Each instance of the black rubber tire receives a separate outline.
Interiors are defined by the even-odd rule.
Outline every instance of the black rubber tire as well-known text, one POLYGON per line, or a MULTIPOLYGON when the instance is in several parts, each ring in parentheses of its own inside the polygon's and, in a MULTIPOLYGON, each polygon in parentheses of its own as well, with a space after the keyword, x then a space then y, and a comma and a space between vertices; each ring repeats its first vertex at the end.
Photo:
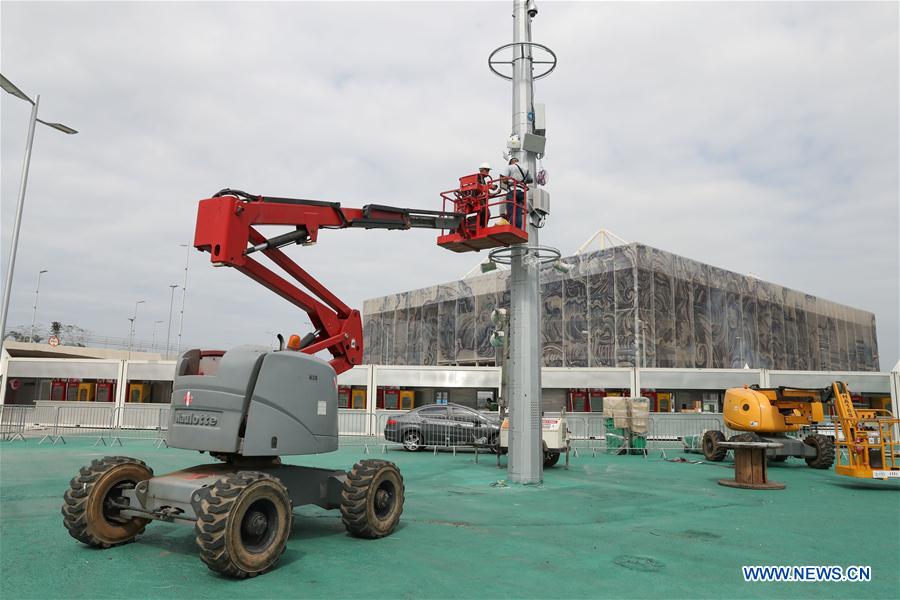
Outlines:
POLYGON ((727 448, 719 447, 719 443, 725 441, 725 436, 720 430, 709 430, 704 433, 701 444, 704 456, 709 461, 719 462, 724 459, 727 453, 727 448))
POLYGON ((814 447, 817 452, 815 457, 805 457, 805 461, 810 468, 819 469, 830 469, 834 462, 835 458, 835 450, 834 437, 816 434, 807 436, 804 440, 804 444, 814 447))
POLYGON ((121 484, 135 484, 153 477, 153 471, 142 461, 122 456, 109 456, 91 461, 91 465, 80 468, 79 475, 70 481, 69 489, 64 493, 64 503, 61 510, 64 520, 64 525, 72 537, 81 542, 99 548, 108 548, 130 542, 143 532, 149 519, 132 518, 128 519, 116 518, 115 511, 104 506, 107 500, 121 484))
POLYGON ((769 460, 773 462, 785 462, 789 456, 785 455, 775 455, 777 456, 768 457, 768 461, 769 460))
POLYGON ((406 430, 401 437, 401 442, 405 450, 409 452, 415 452, 423 450, 424 446, 422 443, 422 435, 420 431, 416 430, 406 430), (411 438, 415 438, 416 441, 413 443, 411 438))
POLYGON ((200 550, 200 558, 211 570, 233 578, 255 577, 272 569, 283 553, 292 527, 292 503, 287 489, 277 478, 263 472, 240 471, 223 476, 214 484, 201 490, 197 520, 195 526, 196 542, 200 550))
POLYGON ((543 464, 544 468, 550 468, 556 465, 560 458, 560 452, 556 451, 552 451, 546 450, 543 454, 543 464))
POLYGON ((356 463, 348 473, 342 488, 340 510, 343 524, 349 533, 356 537, 372 539, 384 537, 391 534, 399 522, 403 509, 405 490, 402 474, 393 462, 375 459, 367 459, 356 463))

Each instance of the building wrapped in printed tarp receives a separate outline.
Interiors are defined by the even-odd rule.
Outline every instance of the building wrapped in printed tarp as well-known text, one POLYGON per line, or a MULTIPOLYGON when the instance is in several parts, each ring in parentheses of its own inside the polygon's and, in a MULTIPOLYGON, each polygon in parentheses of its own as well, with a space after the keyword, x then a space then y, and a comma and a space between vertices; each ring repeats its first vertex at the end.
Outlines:
MULTIPOLYGON (((569 271, 563 274, 547 266, 541 272, 543 364, 549 367, 625 367, 738 368, 879 371, 874 314, 640 244, 634 243, 565 258, 569 271)), ((365 362, 375 364, 418 365, 492 365, 498 360, 489 340, 493 327, 489 317, 495 307, 509 307, 509 272, 498 272, 369 300, 364 303, 365 362)))

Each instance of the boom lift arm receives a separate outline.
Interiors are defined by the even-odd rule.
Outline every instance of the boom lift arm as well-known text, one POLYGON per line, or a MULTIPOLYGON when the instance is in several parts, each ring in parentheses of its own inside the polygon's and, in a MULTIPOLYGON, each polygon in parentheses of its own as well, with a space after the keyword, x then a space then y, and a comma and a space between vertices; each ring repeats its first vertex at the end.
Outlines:
POLYGON ((223 189, 212 197, 200 202, 193 245, 199 250, 209 252, 214 266, 231 266, 307 312, 315 330, 301 340, 299 349, 310 355, 326 349, 332 355, 331 366, 339 374, 362 362, 363 350, 362 326, 359 311, 350 308, 316 279, 286 255, 280 248, 290 244, 311 245, 317 241, 320 230, 349 228, 382 229, 458 229, 465 215, 455 212, 430 211, 369 204, 360 209, 342 207, 339 203, 302 199, 256 196, 237 190, 223 189), (293 226, 296 230, 267 239, 256 227, 267 225, 293 226), (259 262, 251 255, 261 252, 301 286, 304 290, 259 262))

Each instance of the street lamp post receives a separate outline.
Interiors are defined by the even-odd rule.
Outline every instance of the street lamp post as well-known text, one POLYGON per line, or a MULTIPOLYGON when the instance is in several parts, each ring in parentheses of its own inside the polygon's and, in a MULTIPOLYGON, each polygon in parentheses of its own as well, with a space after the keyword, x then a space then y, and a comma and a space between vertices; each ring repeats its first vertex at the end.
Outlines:
POLYGON ((178 284, 172 284, 169 286, 171 290, 170 299, 170 306, 167 329, 166 347, 165 354, 165 359, 168 359, 169 355, 172 317, 174 298, 174 292, 177 287, 178 289, 178 284))
POLYGON ((7 317, 10 300, 16 255, 23 211, 25 195, 33 145, 35 127, 38 122, 68 134, 75 134, 77 131, 63 124, 43 121, 37 117, 40 98, 37 94, 34 101, 5 77, 0 74, 0 87, 8 93, 30 103, 32 107, 29 123, 24 160, 20 184, 13 234, 11 243, 9 264, 7 272, 2 305, 2 317, 0 317, 0 341, 5 338, 7 317))
POLYGON ((163 320, 155 320, 154 323, 152 337, 151 347, 151 351, 156 348, 155 347, 155 342, 156 332, 157 326, 161 323, 166 322, 163 320))
POLYGON ((191 245, 189 244, 180 244, 180 246, 186 248, 186 260, 184 270, 184 275, 182 287, 181 306, 180 312, 179 327, 177 339, 176 355, 180 355, 182 340, 184 313, 186 297, 186 288, 188 276, 189 261, 191 245))
POLYGON ((135 333, 135 326, 137 311, 139 305, 146 302, 145 300, 140 300, 135 303, 135 307, 133 317, 129 318, 131 325, 128 356, 129 358, 133 348, 134 337, 135 333))
POLYGON ((33 309, 33 315, 31 327, 31 331, 29 339, 30 342, 34 343, 35 331, 36 315, 38 304, 39 292, 42 273, 43 274, 49 271, 47 269, 39 270, 35 295, 35 301, 33 309))
POLYGON ((130 357, 132 349, 132 345, 134 333, 134 323, 137 317, 129 317, 128 319, 130 322, 129 347, 128 345, 128 358, 130 361, 130 357))

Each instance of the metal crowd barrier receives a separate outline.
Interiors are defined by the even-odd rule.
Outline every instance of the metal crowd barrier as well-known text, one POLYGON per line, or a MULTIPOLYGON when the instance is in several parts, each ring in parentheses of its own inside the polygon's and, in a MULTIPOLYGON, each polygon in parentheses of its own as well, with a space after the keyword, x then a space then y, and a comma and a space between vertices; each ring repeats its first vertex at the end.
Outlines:
POLYGON ((14 441, 18 440, 25 441, 24 435, 29 411, 33 412, 34 406, 28 406, 4 405, 0 407, 0 440, 5 441, 14 441))
POLYGON ((48 439, 54 444, 60 442, 65 443, 65 437, 90 437, 95 438, 95 445, 101 444, 106 445, 114 422, 114 405, 99 404, 95 406, 56 406, 56 416, 53 431, 44 436, 42 442, 48 439))
POLYGON ((566 418, 573 453, 577 458, 579 450, 590 451, 593 457, 598 453, 635 454, 647 455, 652 451, 660 451, 665 455, 667 450, 685 450, 704 434, 706 430, 717 429, 729 436, 735 434, 725 427, 718 416, 699 414, 695 417, 673 418, 658 414, 651 413, 649 417, 641 417, 635 422, 632 417, 632 430, 624 432, 609 423, 612 417, 591 413, 567 413, 566 418))
POLYGON ((363 447, 366 454, 369 454, 369 446, 373 444, 373 437, 369 433, 371 424, 375 416, 363 410, 357 409, 339 409, 338 414, 338 441, 339 447, 363 447))
POLYGON ((94 405, 26 406, 6 405, 0 406, 0 441, 12 441, 40 437, 38 443, 65 444, 67 438, 94 438, 94 445, 122 445, 122 439, 147 440, 156 441, 158 446, 164 445, 169 421, 169 407, 147 406, 134 406, 116 407, 109 403, 98 403, 94 405))
MULTIPOLYGON (((419 426, 416 430, 419 436, 419 447, 423 449, 430 449, 434 455, 439 451, 452 451, 454 455, 459 448, 469 449, 473 451, 477 463, 481 454, 492 453, 487 446, 488 440, 477 434, 474 426, 470 427, 448 421, 444 423, 426 423, 419 426)), ((372 437, 376 440, 376 444, 381 446, 381 454, 386 453, 389 447, 404 448, 403 432, 398 432, 397 436, 389 439, 384 435, 389 420, 407 412, 398 410, 395 412, 380 412, 375 415, 376 419, 372 437)))
MULTIPOLYGON (((134 404, 118 407, 105 403, 92 405, 32 406, 0 405, 0 441, 13 441, 41 437, 39 443, 64 444, 67 438, 95 438, 95 445, 122 445, 124 440, 155 440, 157 447, 165 445, 171 410, 168 405, 134 404)), ((705 430, 719 429, 728 437, 736 433, 724 427, 720 415, 702 414, 673 418, 666 415, 654 414, 638 423, 633 434, 624 436, 609 425, 607 417, 599 413, 567 413, 565 417, 568 427, 572 456, 579 457, 579 452, 604 453, 646 454, 651 451, 684 450, 691 444, 696 449, 698 440, 705 430)), ((402 437, 385 438, 385 430, 388 420, 408 411, 379 411, 374 413, 353 409, 340 409, 338 414, 339 448, 360 447, 368 454, 371 448, 380 448, 382 454, 390 448, 403 448, 402 437)), ((491 453, 486 440, 476 436, 473 428, 449 422, 427 424, 420 429, 419 445, 435 452, 465 448, 474 451, 477 462, 479 454, 491 453)), ((813 432, 826 433, 835 431, 833 422, 798 432, 801 437, 813 432)))
POLYGON ((145 440, 156 441, 156 447, 166 445, 166 437, 171 409, 167 406, 139 405, 127 405, 115 409, 115 415, 113 419, 115 433, 111 442, 122 445, 122 439, 135 440, 145 440))

